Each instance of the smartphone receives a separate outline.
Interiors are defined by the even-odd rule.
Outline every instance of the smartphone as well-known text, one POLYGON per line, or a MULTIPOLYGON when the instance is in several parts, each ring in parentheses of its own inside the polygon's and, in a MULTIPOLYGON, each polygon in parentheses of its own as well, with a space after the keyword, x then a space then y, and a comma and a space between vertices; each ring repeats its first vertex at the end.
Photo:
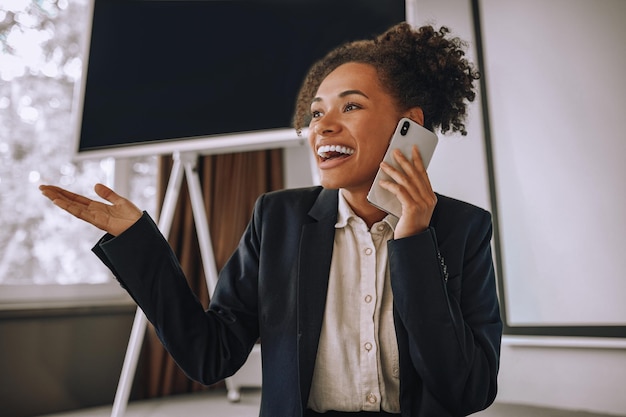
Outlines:
MULTIPOLYGON (((412 149, 413 145, 417 145, 425 168, 427 168, 435 150, 438 140, 437 136, 434 133, 408 118, 402 118, 399 122, 391 140, 383 160, 390 165, 398 169, 400 169, 392 154, 393 149, 399 149, 410 161, 412 157, 412 149)), ((382 179, 393 181, 386 173, 379 169, 372 186, 368 193, 367 198, 370 203, 386 212, 399 218, 402 212, 401 205, 399 201, 394 194, 381 187, 379 183, 382 179)))

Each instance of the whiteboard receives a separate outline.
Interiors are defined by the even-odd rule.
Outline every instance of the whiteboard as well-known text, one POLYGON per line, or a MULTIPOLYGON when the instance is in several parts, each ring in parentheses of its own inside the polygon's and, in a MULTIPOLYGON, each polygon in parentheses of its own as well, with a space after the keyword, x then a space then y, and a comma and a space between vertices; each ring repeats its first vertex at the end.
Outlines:
POLYGON ((498 204, 505 303, 508 324, 515 326, 609 326, 626 325, 626 139, 622 125, 626 117, 626 12, 626 2, 619 0, 586 1, 582 0, 481 0, 480 5, 485 65, 485 79, 489 102, 493 150, 495 185, 498 204))

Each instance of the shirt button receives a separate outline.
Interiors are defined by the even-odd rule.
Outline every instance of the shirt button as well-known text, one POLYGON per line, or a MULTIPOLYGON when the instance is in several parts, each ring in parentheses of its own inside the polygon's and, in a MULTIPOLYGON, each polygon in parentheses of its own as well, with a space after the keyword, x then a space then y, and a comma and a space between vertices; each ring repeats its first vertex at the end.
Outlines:
POLYGON ((382 232, 384 229, 384 225, 378 225, 377 228, 377 230, 382 232))
POLYGON ((368 403, 373 404, 375 404, 377 401, 377 397, 373 393, 369 393, 366 398, 368 403))
POLYGON ((368 249, 365 249, 364 253, 367 255, 371 255, 373 251, 371 248, 366 248, 368 249))
POLYGON ((372 344, 370 342, 366 342, 364 346, 367 351, 369 352, 372 348, 372 344))
POLYGON ((370 295, 366 295, 364 299, 364 300, 366 303, 370 303, 372 300, 372 296, 370 295))

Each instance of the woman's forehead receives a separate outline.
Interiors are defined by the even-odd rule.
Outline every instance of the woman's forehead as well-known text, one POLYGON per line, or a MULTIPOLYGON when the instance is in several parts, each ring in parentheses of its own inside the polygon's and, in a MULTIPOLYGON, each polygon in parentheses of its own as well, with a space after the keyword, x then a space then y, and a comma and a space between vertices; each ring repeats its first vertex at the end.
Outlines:
POLYGON ((313 100, 314 101, 322 99, 326 96, 344 96, 349 92, 354 92, 362 94, 367 97, 382 90, 377 71, 372 65, 368 64, 351 62, 341 65, 327 75, 320 84, 313 100))

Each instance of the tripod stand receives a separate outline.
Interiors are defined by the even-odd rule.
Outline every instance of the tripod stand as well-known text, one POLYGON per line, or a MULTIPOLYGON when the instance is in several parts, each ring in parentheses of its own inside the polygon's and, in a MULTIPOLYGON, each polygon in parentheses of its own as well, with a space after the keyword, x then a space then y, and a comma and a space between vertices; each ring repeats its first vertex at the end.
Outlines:
MULTIPOLYGON (((210 298, 217 282, 217 273, 213 251, 197 168, 198 152, 179 153, 177 152, 173 154, 174 160, 158 224, 161 233, 167 238, 170 232, 176 205, 180 192, 184 175, 186 175, 191 202, 193 215, 200 248, 201 257, 210 298)), ((111 417, 123 417, 126 408, 147 324, 147 319, 138 306, 135 316, 120 378, 114 402, 111 417)), ((227 378, 226 383, 228 388, 229 382, 227 378)))

